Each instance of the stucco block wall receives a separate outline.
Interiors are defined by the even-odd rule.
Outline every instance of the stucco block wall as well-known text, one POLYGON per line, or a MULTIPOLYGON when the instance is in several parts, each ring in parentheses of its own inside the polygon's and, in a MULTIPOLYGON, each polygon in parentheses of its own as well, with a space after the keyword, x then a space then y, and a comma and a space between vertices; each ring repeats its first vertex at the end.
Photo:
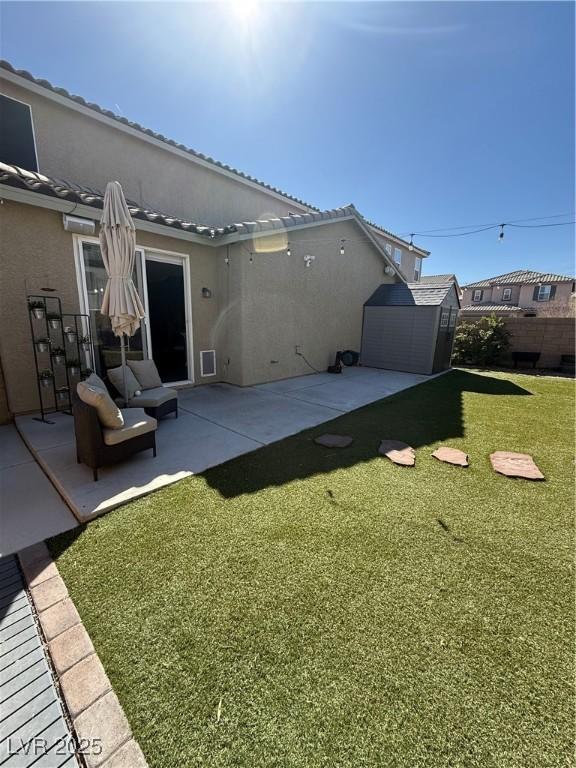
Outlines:
MULTIPOLYGON (((38 409, 38 399, 27 306, 27 295, 41 292, 42 287, 54 288, 62 300, 63 311, 80 312, 74 253, 73 236, 63 230, 61 213, 5 200, 0 207, 0 349, 9 408, 14 414, 38 409)), ((204 379, 200 376, 199 351, 205 349, 219 349, 222 345, 218 335, 222 296, 219 290, 219 263, 216 249, 150 233, 137 231, 137 244, 145 248, 189 254, 195 377, 196 383, 217 381, 219 376, 204 379), (201 292, 203 287, 211 288, 212 299, 202 299, 201 292)), ((217 372, 222 369, 221 362, 217 359, 217 372)))
POLYGON ((575 324, 572 318, 554 318, 522 317, 520 318, 505 318, 505 324, 511 335, 510 339, 511 343, 510 352, 540 352, 539 367, 549 368, 559 367, 561 355, 575 355, 575 324))
POLYGON ((395 280, 384 273, 385 263, 381 255, 352 221, 290 232, 290 257, 286 253, 286 238, 281 236, 234 245, 231 249, 231 267, 236 270, 237 278, 231 283, 230 304, 239 306, 233 313, 235 327, 231 330, 238 343, 227 345, 230 364, 227 381, 244 386, 312 373, 304 360, 295 353, 296 344, 314 368, 323 371, 333 362, 337 351, 349 348, 360 351, 362 328, 363 304, 381 283, 395 280), (315 256, 309 268, 305 266, 304 255, 315 256), (341 238, 346 240, 344 256, 339 251, 341 238))
POLYGON ((126 197, 144 207, 148 207, 202 224, 221 225, 239 221, 305 211, 305 207, 267 192, 264 187, 250 186, 235 178, 201 166, 185 153, 179 156, 167 148, 150 143, 141 132, 127 133, 117 123, 107 124, 98 119, 98 114, 90 111, 85 115, 75 109, 32 92, 0 77, 0 93, 31 105, 40 172, 102 190, 109 180, 118 180, 122 184, 126 197))

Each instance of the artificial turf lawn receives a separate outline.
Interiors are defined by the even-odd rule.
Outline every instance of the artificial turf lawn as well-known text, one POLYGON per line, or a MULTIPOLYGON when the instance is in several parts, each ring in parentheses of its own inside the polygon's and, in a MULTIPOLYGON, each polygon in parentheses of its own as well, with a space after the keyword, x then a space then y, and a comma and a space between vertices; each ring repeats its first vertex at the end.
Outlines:
POLYGON ((457 371, 166 488, 49 542, 62 574, 152 768, 200 766, 355 766, 543 768, 572 765, 573 511, 573 382, 559 379, 457 371), (508 479, 492 472, 487 455, 497 449, 531 453, 548 479, 541 483, 508 479), (417 449, 416 468, 401 468, 376 455, 383 437, 405 440, 417 449), (470 453, 470 469, 451 467, 431 458, 430 452, 442 442, 470 453), (352 447, 334 451, 313 445, 311 438, 327 431, 355 437, 352 447))

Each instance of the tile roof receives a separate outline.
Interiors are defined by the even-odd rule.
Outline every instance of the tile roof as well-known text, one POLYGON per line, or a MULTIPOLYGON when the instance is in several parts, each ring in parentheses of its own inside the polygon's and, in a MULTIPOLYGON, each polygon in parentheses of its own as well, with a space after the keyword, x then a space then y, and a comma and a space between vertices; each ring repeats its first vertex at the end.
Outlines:
POLYGON ((453 283, 441 284, 431 286, 418 283, 381 284, 363 306, 436 306, 440 305, 454 285, 453 283))
MULTIPOLYGON (((283 231, 305 225, 310 225, 336 221, 340 219, 353 217, 365 226, 366 222, 353 204, 329 210, 297 214, 263 220, 240 222, 218 227, 194 222, 154 210, 143 208, 133 201, 127 199, 128 207, 133 218, 199 235, 214 241, 228 235, 244 235, 253 233, 283 231)), ((102 210, 104 193, 97 190, 9 165, 0 162, 0 184, 69 202, 76 205, 83 205, 102 210)), ((73 208, 67 213, 73 213, 73 208)))
POLYGON ((17 75, 56 94, 71 100, 78 104, 145 134, 217 167, 263 187, 268 190, 278 194, 303 206, 315 210, 319 209, 304 201, 235 168, 175 141, 139 124, 119 115, 94 103, 86 101, 83 97, 73 94, 63 88, 55 86, 45 79, 36 78, 28 71, 14 68, 8 61, 0 59, 0 68, 17 75))
MULTIPOLYGON (((320 209, 265 182, 224 163, 155 132, 139 124, 119 115, 94 103, 86 101, 83 97, 72 94, 64 88, 55 86, 47 80, 34 77, 29 71, 14 68, 8 61, 0 59, 0 70, 5 70, 54 93, 131 128, 201 160, 209 163, 220 169, 234 174, 244 179, 295 202, 313 211, 320 212, 320 209)), ((408 245, 407 241, 379 225, 364 219, 366 224, 384 234, 392 237, 408 245)), ((419 253, 429 255, 428 251, 415 247, 419 253)), ((175 217, 166 217, 173 220, 175 217)))
POLYGON ((441 284, 453 282, 457 282, 455 274, 443 274, 441 275, 431 275, 421 276, 419 282, 426 284, 441 284))
POLYGON ((484 303, 477 303, 465 306, 461 308, 461 313, 483 313, 481 314, 500 312, 508 312, 512 313, 529 311, 519 306, 518 306, 507 303, 486 302, 484 303))
POLYGON ((464 288, 478 288, 489 287, 493 285, 519 284, 559 282, 574 281, 574 277, 562 275, 525 270, 518 270, 497 276, 465 285, 464 288))

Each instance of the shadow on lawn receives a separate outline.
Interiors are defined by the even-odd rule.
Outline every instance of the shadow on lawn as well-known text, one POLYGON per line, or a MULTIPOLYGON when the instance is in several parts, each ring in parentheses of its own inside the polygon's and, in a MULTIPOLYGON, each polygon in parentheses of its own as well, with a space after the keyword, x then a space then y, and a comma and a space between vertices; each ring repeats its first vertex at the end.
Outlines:
POLYGON ((240 457, 207 471, 202 475, 210 486, 216 489, 226 498, 254 492, 270 486, 280 486, 291 481, 372 460, 377 456, 380 441, 385 438, 401 440, 416 448, 440 441, 464 436, 462 405, 462 394, 466 392, 497 396, 526 396, 532 393, 507 380, 461 370, 457 370, 429 382, 374 403, 276 443, 240 457), (354 443, 346 449, 326 449, 313 443, 314 438, 325 433, 347 434, 354 438, 354 443))

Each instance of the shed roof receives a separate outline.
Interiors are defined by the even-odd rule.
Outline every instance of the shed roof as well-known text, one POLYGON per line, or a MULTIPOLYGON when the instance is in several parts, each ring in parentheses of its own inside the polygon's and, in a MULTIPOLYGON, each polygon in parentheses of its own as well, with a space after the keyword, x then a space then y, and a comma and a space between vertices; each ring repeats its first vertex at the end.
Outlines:
POLYGON ((381 284, 363 306, 439 306, 454 286, 454 283, 427 285, 416 283, 381 284))

